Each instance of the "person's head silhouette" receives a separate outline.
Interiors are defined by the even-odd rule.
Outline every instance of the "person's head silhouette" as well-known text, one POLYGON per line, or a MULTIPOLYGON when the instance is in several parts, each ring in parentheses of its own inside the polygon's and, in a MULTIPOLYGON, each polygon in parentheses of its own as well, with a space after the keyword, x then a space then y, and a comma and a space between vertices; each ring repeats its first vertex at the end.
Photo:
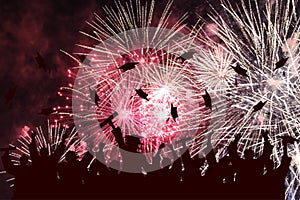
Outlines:
POLYGON ((250 149, 248 149, 244 151, 244 154, 245 160, 250 160, 254 159, 254 151, 250 149))
POLYGON ((46 147, 42 147, 40 150, 40 155, 41 157, 45 157, 49 156, 48 149, 46 147))
POLYGON ((142 143, 141 144, 140 138, 142 137, 138 136, 128 135, 125 137, 126 144, 129 151, 136 152, 139 148, 142 143))
POLYGON ((230 160, 231 161, 229 156, 225 156, 219 160, 219 164, 222 166, 226 166, 230 164, 230 160))
POLYGON ((20 158, 20 165, 22 166, 26 166, 28 163, 28 159, 29 159, 27 155, 23 154, 22 154, 20 158))
POLYGON ((69 151, 67 152, 65 157, 67 162, 70 164, 71 163, 75 163, 77 161, 78 155, 77 157, 76 152, 72 151, 69 151))

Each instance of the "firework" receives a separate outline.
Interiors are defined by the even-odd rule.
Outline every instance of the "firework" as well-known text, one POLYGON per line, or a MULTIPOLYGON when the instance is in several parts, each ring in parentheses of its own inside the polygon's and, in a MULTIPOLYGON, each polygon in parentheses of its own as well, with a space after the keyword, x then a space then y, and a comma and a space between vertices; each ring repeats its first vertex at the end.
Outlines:
MULTIPOLYGON (((60 159, 60 161, 64 160, 65 154, 69 151, 75 151, 80 158, 82 158, 87 149, 86 143, 82 139, 78 137, 76 129, 74 128, 67 133, 67 129, 56 123, 51 125, 48 120, 48 126, 45 131, 41 126, 35 128, 36 134, 37 132, 36 138, 36 142, 38 150, 42 148, 47 148, 50 154, 54 152, 62 141, 62 137, 64 134, 68 134, 66 142, 66 147, 64 152, 60 159)), ((21 131, 19 136, 16 142, 9 145, 17 149, 10 152, 10 156, 13 163, 17 165, 19 164, 19 158, 24 154, 30 157, 29 146, 31 142, 31 135, 32 131, 28 126, 24 126, 21 131)), ((10 178, 6 180, 10 184, 10 188, 14 186, 14 178, 10 178)), ((1 174, 6 174, 6 172, 2 170, 1 174)), ((30 158, 29 161, 31 163, 30 158)))
MULTIPOLYGON (((272 156, 275 166, 279 165, 282 153, 278 136, 283 135, 290 135, 299 139, 299 116, 298 112, 299 104, 299 94, 298 90, 299 76, 298 72, 299 66, 299 19, 296 12, 298 2, 294 0, 288 1, 277 1, 267 1, 264 6, 260 5, 256 2, 244 1, 237 5, 233 5, 228 1, 222 1, 222 6, 225 12, 225 17, 220 15, 215 11, 215 15, 211 15, 211 19, 218 27, 215 33, 223 42, 224 46, 234 59, 235 65, 240 65, 247 73, 247 77, 236 75, 237 82, 236 86, 231 86, 228 93, 223 96, 231 102, 231 108, 224 127, 217 130, 217 138, 220 142, 224 139, 230 140, 230 135, 242 134, 242 140, 239 144, 239 151, 242 152, 247 148, 251 148, 259 155, 262 150, 261 130, 266 129, 270 130, 270 138, 275 147, 272 156), (266 103, 261 110, 254 112, 254 106, 261 101, 266 103)), ((298 183, 299 185, 297 167, 292 165, 290 174, 293 178, 291 182, 287 182, 287 188, 286 197, 291 198, 296 195, 298 187, 288 185, 298 183)), ((292 153, 296 149, 290 149, 292 153)), ((220 156, 225 155, 222 152, 220 156)))
MULTIPOLYGON (((105 20, 96 15, 96 20, 89 24, 94 28, 94 35, 83 33, 97 41, 97 46, 91 47, 79 45, 91 52, 85 55, 86 61, 79 62, 80 66, 68 71, 70 77, 75 77, 75 81, 67 87, 63 87, 63 94, 72 99, 72 107, 60 107, 59 113, 65 122, 74 120, 80 135, 87 137, 87 142, 93 144, 95 153, 99 143, 103 142, 107 144, 105 153, 111 160, 120 158, 120 154, 112 150, 115 146, 115 139, 111 133, 112 127, 108 124, 100 128, 99 124, 117 112, 112 119, 112 124, 121 128, 123 135, 135 135, 141 137, 143 145, 139 151, 145 154, 151 163, 152 153, 156 151, 160 144, 172 142, 175 146, 180 147, 173 140, 179 140, 185 137, 194 138, 195 135, 202 135, 209 125, 211 112, 204 105, 203 96, 207 85, 194 73, 197 69, 188 61, 192 58, 179 58, 180 55, 184 55, 192 49, 195 37, 194 33, 186 28, 183 22, 185 15, 171 25, 169 22, 171 2, 167 4, 165 9, 158 19, 153 19, 154 13, 154 0, 149 4, 141 5, 139 1, 132 1, 124 5, 116 2, 116 9, 105 7, 104 10, 107 15, 105 20), (175 122, 171 115, 171 104, 177 107, 179 116, 175 122), (91 91, 95 91, 99 100, 95 103, 95 98, 91 98, 91 91), (128 63, 133 63, 135 66, 130 66, 122 67, 128 63), (146 99, 136 92, 143 92, 143 96, 148 95, 146 99), (190 34, 183 34, 188 30, 190 34)), ((204 136, 198 138, 197 146, 201 146, 203 142, 204 136)), ((169 150, 165 148, 165 156, 169 150)), ((75 59, 72 55, 67 54, 75 59)))

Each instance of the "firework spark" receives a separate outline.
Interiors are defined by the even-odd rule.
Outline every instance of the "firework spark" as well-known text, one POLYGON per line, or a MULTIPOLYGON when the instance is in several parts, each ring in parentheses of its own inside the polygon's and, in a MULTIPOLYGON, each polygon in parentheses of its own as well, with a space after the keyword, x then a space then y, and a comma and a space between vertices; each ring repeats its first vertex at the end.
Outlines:
MULTIPOLYGON (((64 152, 60 159, 60 161, 64 160, 65 154, 69 151, 75 151, 80 158, 82 158, 87 149, 86 143, 79 137, 78 137, 76 129, 74 128, 67 134, 67 129, 63 127, 59 124, 50 124, 48 120, 48 126, 46 131, 40 126, 35 128, 36 134, 37 132, 36 141, 38 150, 42 148, 47 148, 50 154, 54 152, 62 141, 62 136, 66 134, 68 135, 66 142, 66 147, 64 152)), ((24 126, 20 132, 20 136, 14 144, 9 144, 17 149, 10 152, 10 156, 13 163, 17 165, 19 164, 19 160, 22 155, 26 155, 30 158, 29 146, 31 142, 31 135, 32 131, 28 126, 24 126)), ((14 178, 10 178, 6 180, 10 184, 10 188, 14 186, 14 178)), ((7 172, 3 171, 1 173, 5 174, 7 172)), ((29 158, 29 162, 31 163, 31 161, 29 158)))
MULTIPOLYGON (((143 146, 140 151, 146 153, 156 151, 160 144, 171 142, 174 138, 178 139, 193 136, 204 132, 210 121, 210 111, 204 107, 203 97, 206 87, 203 81, 196 77, 195 67, 189 62, 189 58, 178 59, 178 57, 189 51, 194 41, 194 34, 183 34, 187 29, 183 21, 187 15, 183 16, 173 24, 167 23, 171 13, 171 1, 167 4, 158 21, 153 20, 154 10, 154 1, 143 6, 137 1, 130 1, 126 6, 116 2, 116 9, 104 8, 108 18, 102 19, 96 15, 96 20, 90 24, 94 29, 94 35, 83 33, 97 41, 98 45, 93 47, 80 46, 91 51, 85 55, 88 62, 80 62, 80 66, 69 71, 69 76, 77 79, 67 87, 61 88, 66 91, 63 95, 72 95, 72 108, 60 109, 59 113, 62 117, 64 122, 72 118, 77 126, 79 134, 87 137, 89 142, 96 146, 101 142, 105 142, 111 147, 115 145, 115 141, 109 125, 99 128, 99 124, 114 113, 118 113, 113 120, 113 124, 120 127, 124 135, 136 135, 142 137, 143 146), (170 112, 171 104, 177 107, 179 116, 177 121, 172 120, 170 112), (95 104, 89 93, 90 88, 96 91, 99 101, 95 104), (143 99, 135 92, 140 89, 148 95, 147 99, 143 99), (119 68, 127 63, 135 63, 135 67, 131 67, 125 70, 119 68)), ((110 155, 110 159, 119 159, 120 154, 110 155)), ((199 137, 199 141, 205 137, 199 137)))
MULTIPOLYGON (((275 1, 267 1, 266 5, 262 6, 256 2, 243 1, 238 5, 233 5, 228 1, 222 1, 222 6, 226 14, 226 17, 219 15, 215 10, 215 15, 211 15, 211 19, 218 27, 215 33, 223 42, 224 46, 231 55, 236 63, 240 65, 243 69, 247 70, 248 77, 242 77, 237 74, 237 86, 231 88, 228 93, 223 96, 229 99, 232 103, 231 115, 228 116, 225 129, 226 135, 223 130, 218 130, 218 139, 222 141, 224 136, 242 134, 242 142, 239 143, 239 149, 242 153, 246 148, 251 148, 259 155, 262 149, 261 130, 266 129, 271 130, 270 138, 275 147, 272 157, 275 164, 279 165, 282 152, 279 147, 280 143, 277 136, 284 135, 290 135, 299 139, 299 116, 298 112, 299 104, 299 96, 298 89, 299 77, 298 73, 299 65, 299 19, 296 12, 297 0, 285 1, 277 0, 275 1), (267 103, 260 111, 253 112, 253 108, 260 101, 267 103), (287 57, 287 63, 278 69, 275 68, 277 63, 287 57)), ((288 185, 286 195, 287 198, 294 197, 298 190, 288 185)), ((295 172, 293 166, 291 166, 291 172, 295 177, 300 173, 295 172)), ((291 148, 290 151, 296 151, 291 148)))

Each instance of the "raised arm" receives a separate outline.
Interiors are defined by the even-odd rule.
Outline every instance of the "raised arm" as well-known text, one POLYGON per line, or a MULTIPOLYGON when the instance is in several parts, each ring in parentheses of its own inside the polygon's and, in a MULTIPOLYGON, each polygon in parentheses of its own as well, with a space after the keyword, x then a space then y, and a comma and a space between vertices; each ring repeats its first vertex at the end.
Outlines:
POLYGON ((98 148, 99 146, 99 150, 96 155, 97 161, 97 165, 96 163, 98 170, 99 168, 100 173, 109 173, 109 171, 108 167, 106 163, 104 152, 105 143, 101 143, 103 142, 99 143, 98 148))
POLYGON ((174 158, 175 161, 178 157, 178 155, 175 149, 174 148, 173 144, 169 143, 171 144, 168 144, 169 147, 172 153, 172 155, 174 158))
POLYGON ((174 147, 171 143, 168 145, 171 150, 172 154, 172 155, 174 158, 172 162, 173 162, 172 165, 172 169, 173 173, 181 173, 181 159, 177 159, 178 157, 178 155, 175 149, 174 148, 174 147))
POLYGON ((154 156, 153 155, 152 164, 154 166, 159 166, 160 162, 160 155, 162 150, 165 146, 165 145, 163 142, 159 147, 159 148, 154 156))
POLYGON ((213 166, 215 166, 217 162, 216 161, 215 155, 211 141, 211 137, 213 133, 214 132, 210 132, 209 134, 208 132, 207 144, 206 149, 205 153, 206 151, 206 158, 208 163, 210 167, 213 166))
POLYGON ((279 170, 283 172, 286 172, 287 174, 289 166, 291 161, 291 159, 289 156, 288 158, 287 145, 289 142, 285 140, 283 140, 283 154, 282 158, 281 163, 278 169, 279 170))
POLYGON ((30 158, 31 158, 33 165, 37 162, 38 158, 39 157, 36 143, 35 139, 36 135, 36 132, 32 132, 31 139, 31 143, 29 145, 30 158))
POLYGON ((63 134, 62 136, 62 140, 61 142, 51 156, 56 162, 58 162, 64 153, 66 146, 65 147, 65 142, 68 136, 67 134, 63 134))
POLYGON ((5 171, 9 173, 10 174, 15 175, 16 171, 16 167, 13 164, 11 160, 9 155, 9 151, 7 151, 9 150, 5 151, 5 153, 2 157, 2 160, 5 171))
POLYGON ((237 152, 237 146, 239 139, 240 141, 241 135, 242 134, 237 134, 235 137, 234 141, 230 144, 229 143, 228 149, 228 151, 230 158, 234 161, 232 162, 240 160, 240 158, 237 152))
POLYGON ((273 147, 270 143, 268 139, 268 133, 267 131, 263 131, 262 134, 262 135, 264 139, 264 144, 263 153, 261 157, 260 158, 266 161, 269 160, 272 153, 273 147))
POLYGON ((124 141, 120 127, 116 127, 115 129, 114 127, 112 131, 111 131, 113 134, 117 143, 118 143, 119 147, 120 148, 126 150, 126 145, 124 141))

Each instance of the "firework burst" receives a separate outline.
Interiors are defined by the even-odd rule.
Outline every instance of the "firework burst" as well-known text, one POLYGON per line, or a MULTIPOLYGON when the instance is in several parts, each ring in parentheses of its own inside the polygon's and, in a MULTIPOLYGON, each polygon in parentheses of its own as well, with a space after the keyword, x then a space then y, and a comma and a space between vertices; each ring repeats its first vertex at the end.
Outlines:
MULTIPOLYGON (((56 123, 51 125, 48 120, 48 126, 46 130, 40 126, 35 128, 35 132, 37 133, 36 138, 37 149, 46 148, 48 149, 49 155, 53 153, 57 148, 61 142, 63 135, 67 134, 66 144, 65 142, 66 147, 60 159, 60 161, 64 160, 65 154, 69 151, 75 151, 81 159, 87 150, 86 143, 80 138, 78 136, 76 129, 74 128, 67 133, 67 129, 56 123)), ((30 158, 30 154, 29 148, 31 141, 31 136, 32 130, 28 126, 24 126, 21 131, 20 134, 15 143, 9 145, 17 149, 10 152, 10 156, 13 164, 17 165, 19 164, 19 160, 22 155, 26 155, 30 158)), ((6 180, 10 184, 10 188, 14 186, 14 178, 10 178, 6 180)), ((6 172, 2 170, 1 174, 5 174, 6 172)), ((29 158, 29 162, 31 163, 31 161, 29 158)))
MULTIPOLYGON (((229 89, 229 93, 224 95, 232 104, 232 108, 225 127, 217 131, 218 135, 217 139, 222 141, 225 135, 231 135, 242 134, 242 139, 238 146, 241 153, 247 148, 251 148, 259 155, 262 149, 261 130, 267 128, 270 132, 270 138, 275 147, 272 156, 275 165, 279 166, 281 154, 279 135, 290 135, 294 137, 299 138, 298 126, 299 122, 298 106, 299 98, 298 88, 299 78, 298 72, 299 66, 299 19, 296 12, 298 2, 294 0, 290 1, 277 1, 267 1, 263 7, 256 2, 245 1, 241 1, 240 5, 233 5, 228 1, 222 1, 222 6, 226 14, 225 17, 220 15, 212 15, 211 19, 218 27, 215 33, 221 40, 226 48, 233 58, 235 63, 246 71, 246 76, 236 75, 237 81, 236 86, 229 89), (260 102, 265 103, 263 107, 257 111, 253 108, 260 102)), ((295 196, 298 189, 288 186, 287 197, 295 196)), ((294 171, 295 167, 291 165, 291 172, 294 176, 293 185, 297 179, 298 173, 294 171)), ((296 149, 290 149, 292 153, 296 149)))
MULTIPOLYGON (((58 109, 63 121, 74 120, 80 135, 87 137, 87 141, 95 146, 94 151, 97 151, 97 146, 101 141, 111 148, 115 145, 111 124, 107 124, 100 128, 99 124, 111 116, 113 125, 120 127, 124 135, 136 135, 142 137, 143 146, 140 151, 145 153, 155 151, 162 142, 167 143, 176 138, 176 140, 186 137, 191 137, 204 132, 209 124, 211 111, 204 106, 203 96, 206 87, 203 81, 195 75, 196 68, 189 61, 185 61, 180 56, 190 50, 195 38, 195 33, 183 34, 187 29, 183 22, 185 15, 171 25, 169 22, 171 2, 169 2, 158 20, 154 19, 154 1, 143 6, 137 0, 124 5, 116 2, 116 9, 105 7, 104 10, 108 17, 104 20, 96 15, 96 20, 89 24, 94 28, 93 35, 83 33, 89 37, 95 39, 98 45, 93 47, 78 45, 91 51, 85 55, 85 61, 78 62, 80 66, 68 71, 70 77, 75 77, 75 81, 67 87, 60 88, 72 99, 72 107, 58 109), (177 107, 179 116, 175 122, 171 115, 171 105, 177 107), (137 92, 140 88, 149 96, 143 100, 137 92), (128 63, 136 63, 129 70, 121 67, 128 63), (98 101, 91 97, 91 91, 95 91, 98 101)), ((120 159, 120 154, 111 153, 108 157, 112 159, 120 159)), ((68 55, 76 60, 72 55, 68 55)), ((199 137, 199 141, 204 139, 199 137)))

